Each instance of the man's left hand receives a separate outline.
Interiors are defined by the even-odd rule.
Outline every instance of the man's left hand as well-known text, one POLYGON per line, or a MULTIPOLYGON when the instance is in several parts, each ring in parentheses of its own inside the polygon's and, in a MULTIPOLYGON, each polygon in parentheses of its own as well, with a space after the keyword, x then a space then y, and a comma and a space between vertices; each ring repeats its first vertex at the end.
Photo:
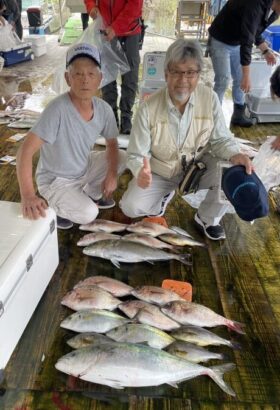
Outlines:
POLYGON ((254 170, 253 164, 248 156, 243 154, 236 154, 230 158, 230 162, 234 165, 241 165, 245 166, 247 175, 248 174, 251 174, 254 170))
POLYGON ((105 38, 107 41, 111 41, 116 35, 114 30, 113 28, 109 26, 109 28, 108 26, 105 30, 105 38))
POLYGON ((106 198, 110 198, 114 191, 116 190, 117 186, 117 175, 114 173, 109 173, 111 174, 107 174, 104 181, 103 180, 102 188, 103 196, 106 198))

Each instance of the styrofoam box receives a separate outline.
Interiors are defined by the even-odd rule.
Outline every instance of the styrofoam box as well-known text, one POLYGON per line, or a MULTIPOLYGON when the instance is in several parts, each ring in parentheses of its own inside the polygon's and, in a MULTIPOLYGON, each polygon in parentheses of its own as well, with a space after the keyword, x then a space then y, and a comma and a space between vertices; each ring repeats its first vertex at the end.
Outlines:
POLYGON ((42 45, 46 45, 46 37, 45 35, 33 34, 32 35, 26 36, 25 39, 27 42, 32 44, 33 45, 39 46, 42 45))
POLYGON ((270 78, 272 74, 278 64, 276 64, 276 66, 271 66, 267 64, 266 60, 260 59, 262 60, 253 60, 251 61, 250 70, 251 88, 254 89, 263 89, 269 87, 270 82, 270 78))
POLYGON ((154 81, 154 82, 144 80, 146 81, 141 81, 139 85, 139 102, 141 102, 148 98, 149 96, 157 91, 162 88, 165 87, 166 83, 165 81, 154 81))
POLYGON ((40 46, 34 45, 32 43, 32 49, 34 53, 35 58, 36 57, 39 57, 47 53, 47 49, 46 45, 38 45, 40 46))
POLYGON ((159 52, 148 52, 144 54, 142 80, 146 82, 147 86, 152 86, 157 80, 160 83, 165 80, 164 67, 164 62, 166 53, 161 51, 157 51, 159 52))
POLYGON ((6 201, 0 201, 0 370, 5 367, 46 288, 58 264, 58 248, 55 212, 49 208, 46 212, 46 217, 31 221, 22 217, 20 204, 6 201))

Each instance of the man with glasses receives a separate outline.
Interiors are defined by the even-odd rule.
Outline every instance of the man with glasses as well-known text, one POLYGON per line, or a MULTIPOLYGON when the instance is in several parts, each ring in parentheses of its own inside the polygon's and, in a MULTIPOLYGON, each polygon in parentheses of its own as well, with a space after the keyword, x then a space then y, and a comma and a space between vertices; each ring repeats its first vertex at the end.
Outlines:
POLYGON ((124 214, 132 218, 148 215, 159 216, 163 215, 167 205, 174 195, 176 189, 184 176, 182 162, 190 163, 196 154, 205 146, 202 160, 208 169, 200 179, 198 189, 209 189, 195 216, 196 226, 209 238, 213 240, 225 239, 225 234, 220 222, 227 209, 227 205, 218 202, 219 183, 217 165, 218 160, 229 160, 234 164, 244 165, 248 174, 252 173, 252 163, 248 157, 240 153, 239 145, 226 127, 218 97, 210 87, 198 83, 203 64, 202 50, 198 42, 184 39, 178 39, 167 50, 164 67, 167 86, 149 97, 139 108, 134 121, 128 148, 128 158, 127 165, 133 174, 133 178, 122 198, 120 206, 124 214))

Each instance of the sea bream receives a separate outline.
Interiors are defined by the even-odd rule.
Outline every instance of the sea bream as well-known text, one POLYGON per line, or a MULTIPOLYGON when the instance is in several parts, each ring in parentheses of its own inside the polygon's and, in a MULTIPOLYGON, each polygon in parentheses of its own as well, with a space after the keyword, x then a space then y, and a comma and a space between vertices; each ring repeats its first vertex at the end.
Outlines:
POLYGON ((67 329, 72 330, 79 333, 86 332, 90 332, 105 333, 114 328, 126 323, 130 323, 130 320, 123 317, 112 312, 104 310, 96 309, 89 309, 77 312, 76 312, 69 316, 61 322, 60 326, 67 329))
POLYGON ((117 235, 105 232, 93 232, 83 236, 77 243, 78 246, 87 246, 93 243, 97 242, 101 240, 110 239, 119 239, 122 237, 119 235, 117 235))
POLYGON ((183 301, 184 299, 180 297, 177 293, 171 290, 162 288, 163 287, 151 286, 140 286, 135 288, 134 288, 131 293, 133 296, 139 299, 149 303, 153 303, 161 306, 165 305, 169 302, 179 300, 183 301))
POLYGON ((120 268, 120 262, 128 263, 147 262, 170 260, 175 259, 186 265, 191 265, 191 255, 187 254, 181 255, 170 253, 141 244, 123 240, 102 240, 104 241, 97 242, 83 249, 83 253, 90 256, 98 257, 110 260, 116 267, 120 268))
POLYGON ((75 350, 60 358, 55 365, 56 369, 65 373, 93 383, 110 386, 111 388, 121 389, 125 387, 135 387, 158 386, 166 383, 174 387, 179 383, 201 375, 207 375, 213 379, 223 391, 235 397, 234 391, 227 385, 223 379, 223 374, 235 368, 233 363, 208 368, 185 360, 172 355, 162 350, 157 349, 138 344, 111 342, 104 342, 103 344, 91 346, 75 350))
POLYGON ((203 327, 213 327, 221 325, 227 326, 228 328, 237 332, 238 333, 243 334, 245 333, 243 329, 244 325, 243 324, 226 318, 216 313, 212 310, 202 305, 195 303, 184 301, 175 301, 167 304, 161 308, 162 312, 174 320, 184 325, 193 325, 203 327))
POLYGON ((141 300, 127 300, 129 301, 122 302, 118 307, 119 311, 120 310, 124 313, 131 319, 136 316, 137 313, 143 308, 147 308, 147 309, 159 311, 158 307, 155 306, 147 302, 145 302, 141 300))
POLYGON ((61 304, 66 306, 72 309, 77 311, 89 309, 94 308, 98 309, 115 310, 121 302, 119 299, 115 298, 112 294, 101 288, 97 286, 93 285, 92 286, 75 288, 67 293, 62 299, 61 304))
POLYGON ((108 277, 100 275, 95 275, 97 276, 91 276, 77 283, 74 287, 74 289, 82 287, 87 287, 95 285, 109 292, 116 297, 121 297, 129 295, 133 289, 134 288, 118 280, 108 277))
POLYGON ((84 225, 80 225, 79 229, 86 231, 95 232, 108 232, 106 233, 119 232, 123 231, 127 228, 127 224, 124 224, 112 221, 100 219, 97 219, 92 222, 88 224, 84 225))

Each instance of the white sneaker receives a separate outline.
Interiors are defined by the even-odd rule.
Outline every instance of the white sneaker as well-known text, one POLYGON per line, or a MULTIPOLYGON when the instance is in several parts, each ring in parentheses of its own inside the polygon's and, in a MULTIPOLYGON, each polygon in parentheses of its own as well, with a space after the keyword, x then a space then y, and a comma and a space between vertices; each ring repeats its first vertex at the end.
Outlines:
POLYGON ((167 206, 174 196, 175 194, 175 190, 172 191, 164 196, 162 200, 160 212, 156 215, 148 215, 151 216, 163 216, 166 210, 167 206))

